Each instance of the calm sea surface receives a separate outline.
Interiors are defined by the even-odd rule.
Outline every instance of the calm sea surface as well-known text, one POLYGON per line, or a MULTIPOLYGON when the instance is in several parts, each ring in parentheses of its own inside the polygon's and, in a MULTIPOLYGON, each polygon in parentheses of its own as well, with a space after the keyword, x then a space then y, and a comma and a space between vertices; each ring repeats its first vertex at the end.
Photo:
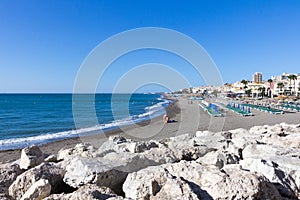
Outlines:
POLYGON ((0 94, 0 150, 20 148, 33 144, 44 144, 49 142, 78 136, 80 134, 88 133, 92 131, 102 130, 104 131, 146 120, 159 116, 165 113, 164 109, 167 105, 168 101, 164 99, 158 94, 98 94, 91 100, 90 95, 79 95, 74 102, 71 94, 0 94), (76 123, 77 127, 75 127, 73 112, 75 107, 80 123, 76 123), (96 119, 94 116, 90 108, 96 112, 96 119))

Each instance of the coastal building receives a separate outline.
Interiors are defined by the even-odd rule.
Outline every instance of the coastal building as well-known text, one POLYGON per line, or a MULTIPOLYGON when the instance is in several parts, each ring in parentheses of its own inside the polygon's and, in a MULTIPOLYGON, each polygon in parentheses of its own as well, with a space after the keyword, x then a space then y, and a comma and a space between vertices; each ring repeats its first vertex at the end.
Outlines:
POLYGON ((195 87, 191 89, 191 93, 196 94, 208 94, 221 93, 226 96, 238 97, 241 96, 247 96, 255 98, 258 98, 262 96, 262 94, 271 97, 282 95, 287 95, 285 96, 293 95, 300 96, 300 74, 284 73, 280 75, 270 77, 271 81, 262 81, 262 73, 256 72, 253 76, 253 81, 238 81, 234 83, 226 83, 220 86, 203 86, 195 87), (291 75, 295 75, 294 79, 291 79, 291 75))
POLYGON ((287 73, 283 73, 283 74, 275 76, 272 76, 271 79, 273 80, 274 84, 274 94, 277 95, 283 94, 286 95, 300 95, 300 90, 299 92, 300 84, 299 78, 300 80, 300 74, 287 73), (296 76, 295 77, 294 79, 289 78, 292 76, 296 76))
POLYGON ((257 71, 254 75, 253 73, 253 82, 258 83, 262 83, 262 73, 258 72, 257 71))

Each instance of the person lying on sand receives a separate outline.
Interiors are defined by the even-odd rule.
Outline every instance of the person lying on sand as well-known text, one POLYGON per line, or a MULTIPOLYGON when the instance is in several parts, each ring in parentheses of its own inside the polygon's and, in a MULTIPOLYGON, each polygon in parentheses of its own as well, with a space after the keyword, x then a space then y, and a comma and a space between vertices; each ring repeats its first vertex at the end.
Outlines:
POLYGON ((171 120, 166 114, 163 116, 163 123, 171 123, 175 122, 175 120, 171 120))

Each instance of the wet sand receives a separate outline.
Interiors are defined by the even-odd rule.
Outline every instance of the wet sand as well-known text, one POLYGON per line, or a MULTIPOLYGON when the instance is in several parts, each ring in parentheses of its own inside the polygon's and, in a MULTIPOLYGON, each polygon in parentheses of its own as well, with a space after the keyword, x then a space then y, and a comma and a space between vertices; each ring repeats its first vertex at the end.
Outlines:
MULTIPOLYGON (((110 135, 119 135, 136 140, 140 140, 161 139, 187 133, 194 133, 199 130, 202 131, 207 130, 215 132, 224 131, 240 128, 248 129, 257 125, 272 125, 284 122, 291 124, 300 124, 300 113, 286 113, 282 115, 275 115, 254 110, 252 110, 254 116, 243 117, 230 111, 226 112, 224 117, 211 117, 203 110, 199 106, 195 101, 192 105, 189 100, 183 99, 178 99, 180 100, 166 108, 167 115, 175 122, 164 124, 162 121, 162 117, 160 117, 147 121, 102 133, 92 136, 75 138, 58 141, 41 146, 42 151, 46 154, 56 154, 60 149, 73 147, 77 144, 83 142, 92 144, 96 148, 100 146, 110 135)), ((20 158, 21 150, 9 150, 5 151, 0 151, 0 163, 12 162, 20 158)))

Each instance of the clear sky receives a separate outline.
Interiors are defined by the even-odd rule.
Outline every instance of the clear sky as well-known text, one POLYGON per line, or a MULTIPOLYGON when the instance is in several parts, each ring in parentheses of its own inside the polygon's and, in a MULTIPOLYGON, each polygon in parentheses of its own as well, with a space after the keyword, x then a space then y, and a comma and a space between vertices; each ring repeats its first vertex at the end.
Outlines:
MULTIPOLYGON (((13 92, 72 92, 74 82, 78 69, 85 58, 98 44, 114 34, 130 29, 144 27, 162 27, 176 30, 191 37, 204 47, 216 64, 220 72, 224 82, 232 82, 243 79, 251 79, 253 73, 257 71, 263 73, 263 78, 267 79, 272 75, 280 74, 284 72, 300 73, 300 0, 284 0, 280 1, 272 0, 257 1, 253 0, 219 0, 173 1, 151 0, 147 1, 137 0, 76 1, 34 0, 0 0, 0 93, 13 92)), ((194 74, 190 67, 181 68, 188 65, 176 57, 163 52, 149 50, 125 56, 114 64, 100 87, 102 92, 109 92, 122 72, 125 72, 139 64, 155 62, 169 65, 186 76, 193 86, 204 84, 203 80, 194 74)), ((149 86, 147 90, 153 90, 149 86)))

